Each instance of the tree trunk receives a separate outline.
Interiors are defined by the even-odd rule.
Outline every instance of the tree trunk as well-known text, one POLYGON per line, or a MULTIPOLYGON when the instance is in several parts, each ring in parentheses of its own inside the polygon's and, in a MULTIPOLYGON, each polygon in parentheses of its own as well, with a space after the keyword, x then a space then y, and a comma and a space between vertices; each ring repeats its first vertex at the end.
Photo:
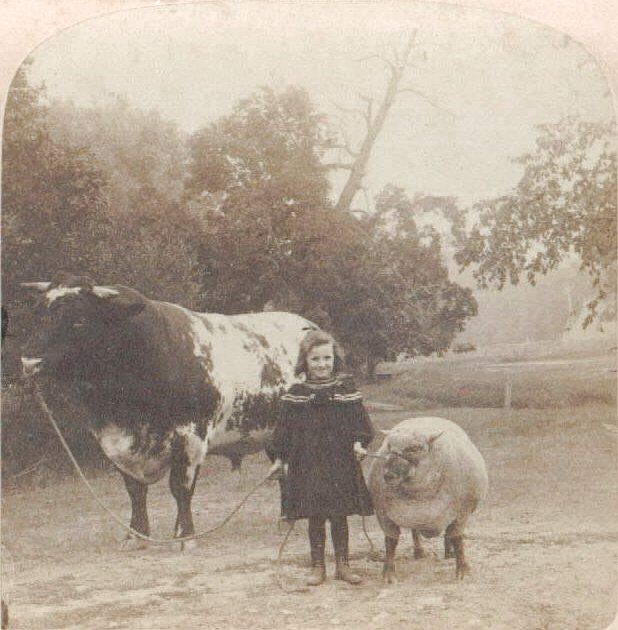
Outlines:
POLYGON ((407 62, 413 43, 411 38, 401 60, 389 64, 390 77, 385 95, 375 116, 372 117, 371 102, 368 102, 366 116, 367 132, 354 162, 350 168, 350 174, 346 183, 335 206, 335 210, 348 212, 356 193, 360 190, 374 143, 382 128, 388 113, 395 101, 399 90, 399 83, 404 74, 407 67, 407 62))
POLYGON ((377 365, 379 361, 374 355, 367 356, 367 378, 372 381, 375 380, 375 372, 377 365))

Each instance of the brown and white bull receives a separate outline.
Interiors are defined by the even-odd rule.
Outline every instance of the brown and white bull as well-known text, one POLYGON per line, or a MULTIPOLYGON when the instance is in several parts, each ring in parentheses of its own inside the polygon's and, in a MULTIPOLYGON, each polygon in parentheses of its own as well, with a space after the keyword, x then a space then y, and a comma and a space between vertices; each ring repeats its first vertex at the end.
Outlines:
POLYGON ((176 538, 194 534, 191 501, 199 467, 207 453, 226 455, 235 462, 244 454, 261 450, 275 422, 279 394, 295 380, 294 371, 300 341, 313 324, 301 317, 283 311, 229 316, 197 313, 177 305, 148 299, 138 291, 122 286, 98 286, 86 277, 71 277, 62 281, 25 283, 43 294, 38 307, 42 324, 25 347, 21 361, 26 375, 36 375, 50 408, 60 415, 68 410, 86 424, 104 452, 121 472, 132 503, 131 527, 145 535, 150 534, 146 502, 148 485, 160 480, 169 469, 170 489, 177 503, 176 538))

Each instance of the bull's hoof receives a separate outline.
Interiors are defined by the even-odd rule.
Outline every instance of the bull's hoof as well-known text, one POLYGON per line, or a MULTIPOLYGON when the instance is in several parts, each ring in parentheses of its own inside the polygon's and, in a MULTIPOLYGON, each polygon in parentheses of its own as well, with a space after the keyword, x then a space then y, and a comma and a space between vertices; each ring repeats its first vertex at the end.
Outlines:
POLYGON ((414 549, 414 559, 421 559, 427 557, 427 556, 426 552, 422 549, 414 549))
POLYGON ((470 574, 470 566, 464 561, 456 562, 456 579, 463 580, 465 575, 470 574))
POLYGON ((382 578, 383 576, 383 581, 387 584, 393 584, 398 582, 398 580, 396 576, 393 568, 385 568, 383 571, 382 578))
POLYGON ((198 544, 196 539, 190 539, 192 540, 181 541, 177 541, 174 545, 175 550, 179 552, 187 552, 197 548, 198 544))
POLYGON ((446 549, 444 554, 444 558, 446 559, 450 559, 455 557, 455 553, 454 550, 450 549, 446 549))
POLYGON ((378 551, 374 550, 369 552, 368 557, 370 561, 377 562, 384 562, 384 555, 378 551))
POLYGON ((148 541, 129 535, 121 544, 120 549, 123 551, 134 551, 146 549, 148 546, 148 541))

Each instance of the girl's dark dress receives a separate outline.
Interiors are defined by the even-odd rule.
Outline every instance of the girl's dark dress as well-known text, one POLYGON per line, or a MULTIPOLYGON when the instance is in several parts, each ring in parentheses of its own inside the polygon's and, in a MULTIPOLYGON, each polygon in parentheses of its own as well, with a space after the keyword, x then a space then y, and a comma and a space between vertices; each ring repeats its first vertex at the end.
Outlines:
POLYGON ((282 407, 278 425, 273 436, 274 455, 288 464, 288 472, 282 487, 282 515, 290 520, 319 515, 345 516, 353 514, 368 515, 373 513, 372 502, 359 465, 353 451, 353 444, 357 441, 367 448, 374 434, 368 415, 362 403, 362 396, 350 379, 338 377, 324 382, 306 382, 293 385, 282 397, 282 407))

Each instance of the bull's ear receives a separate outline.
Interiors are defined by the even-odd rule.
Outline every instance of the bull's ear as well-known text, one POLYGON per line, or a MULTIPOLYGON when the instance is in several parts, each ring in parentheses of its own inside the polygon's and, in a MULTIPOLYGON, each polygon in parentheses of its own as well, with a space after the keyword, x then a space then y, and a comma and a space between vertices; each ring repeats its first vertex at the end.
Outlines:
POLYGON ((392 429, 387 430, 381 429, 380 428, 380 432, 386 436, 387 436, 391 433, 392 429))
POLYGON ((115 318, 123 319, 127 319, 140 313, 145 308, 146 303, 143 299, 139 299, 130 293, 126 294, 112 287, 100 286, 93 286, 92 293, 109 306, 115 318))
POLYGON ((119 295, 119 296, 111 298, 108 303, 112 308, 115 317, 122 319, 128 319, 137 315, 145 308, 146 304, 144 301, 137 300, 130 296, 125 296, 119 295))
POLYGON ((113 301, 118 310, 124 318, 130 318, 135 316, 142 312, 147 303, 133 300, 118 298, 113 301))
POLYGON ((41 292, 47 292, 51 285, 51 282, 23 282, 25 283, 20 283, 22 287, 31 288, 35 289, 41 292))

